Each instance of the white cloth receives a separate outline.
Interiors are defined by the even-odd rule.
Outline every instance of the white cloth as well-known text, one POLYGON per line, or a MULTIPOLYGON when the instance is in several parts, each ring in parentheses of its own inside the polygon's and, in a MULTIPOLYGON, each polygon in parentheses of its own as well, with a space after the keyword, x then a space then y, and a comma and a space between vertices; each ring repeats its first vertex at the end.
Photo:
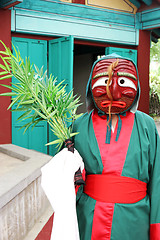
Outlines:
POLYGON ((74 176, 75 172, 79 169, 79 166, 83 171, 84 165, 82 159, 77 151, 75 150, 74 154, 65 148, 57 154, 41 169, 42 173, 42 179, 41 184, 44 191, 53 208, 54 212, 54 218, 52 232, 50 240, 80 240, 79 235, 77 218, 76 211, 76 197, 74 183, 74 176))

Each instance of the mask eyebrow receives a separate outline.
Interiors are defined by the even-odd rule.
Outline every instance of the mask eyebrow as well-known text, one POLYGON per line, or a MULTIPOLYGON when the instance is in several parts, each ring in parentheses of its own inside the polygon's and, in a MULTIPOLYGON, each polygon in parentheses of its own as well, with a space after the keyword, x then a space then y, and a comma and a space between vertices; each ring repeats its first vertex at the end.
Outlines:
POLYGON ((132 78, 137 81, 137 79, 133 74, 125 72, 117 72, 117 76, 123 76, 132 78))
POLYGON ((96 74, 93 78, 93 79, 103 76, 108 76, 109 75, 108 72, 101 72, 103 73, 96 74))

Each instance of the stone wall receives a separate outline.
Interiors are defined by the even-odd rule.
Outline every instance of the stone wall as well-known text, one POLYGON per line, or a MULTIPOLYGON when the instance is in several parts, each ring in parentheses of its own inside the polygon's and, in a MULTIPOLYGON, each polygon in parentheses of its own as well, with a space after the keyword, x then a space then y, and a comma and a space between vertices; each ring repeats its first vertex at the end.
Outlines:
POLYGON ((24 238, 27 234, 32 228, 48 206, 49 204, 47 199, 41 187, 40 182, 40 177, 37 178, 37 179, 30 184, 21 192, 13 199, 1 209, 0 210, 0 239, 3 240, 23 240, 24 238))
MULTIPOLYGON (((24 240, 28 234, 36 224, 38 220, 43 214, 50 206, 49 202, 43 191, 41 187, 41 167, 51 159, 51 156, 46 155, 38 152, 26 149, 10 144, 8 145, 0 145, 0 150, 3 154, 3 161, 0 160, 1 167, 4 169, 4 172, 0 172, 0 240, 24 240), (22 161, 22 164, 17 165, 16 158, 22 161), (10 169, 6 171, 5 163, 10 169), (12 162, 12 156, 15 159, 12 162), (6 154, 6 162, 4 160, 6 154), (7 161, 9 159, 10 157, 10 161, 7 161)), ((40 229, 34 233, 35 238, 31 238, 28 240, 34 240, 39 233, 40 229)))

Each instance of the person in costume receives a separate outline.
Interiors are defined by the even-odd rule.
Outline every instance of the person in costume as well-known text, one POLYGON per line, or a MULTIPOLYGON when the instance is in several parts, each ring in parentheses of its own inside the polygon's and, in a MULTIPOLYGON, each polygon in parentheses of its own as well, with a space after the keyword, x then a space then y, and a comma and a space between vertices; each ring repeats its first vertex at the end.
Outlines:
MULTIPOLYGON (((73 132, 79 132, 73 139, 78 158, 82 157, 84 163, 85 173, 85 185, 82 185, 78 188, 76 209, 79 229, 78 238, 73 236, 73 240, 110 240, 160 240, 160 139, 153 119, 144 113, 137 111, 138 103, 140 95, 140 88, 137 69, 133 61, 114 54, 104 57, 96 61, 93 65, 87 87, 86 95, 88 112, 74 122, 73 132)), ((79 159, 79 166, 82 166, 82 161, 79 159)), ((74 172, 72 170, 72 182, 74 172)))

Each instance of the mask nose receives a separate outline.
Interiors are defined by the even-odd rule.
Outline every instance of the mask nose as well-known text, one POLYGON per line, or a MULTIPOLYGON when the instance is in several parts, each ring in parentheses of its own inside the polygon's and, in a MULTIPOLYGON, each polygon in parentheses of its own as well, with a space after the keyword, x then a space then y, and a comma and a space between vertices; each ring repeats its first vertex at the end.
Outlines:
POLYGON ((111 90, 111 94, 113 98, 113 100, 117 100, 121 98, 122 96, 119 86, 117 82, 117 79, 113 77, 112 79, 111 90))

